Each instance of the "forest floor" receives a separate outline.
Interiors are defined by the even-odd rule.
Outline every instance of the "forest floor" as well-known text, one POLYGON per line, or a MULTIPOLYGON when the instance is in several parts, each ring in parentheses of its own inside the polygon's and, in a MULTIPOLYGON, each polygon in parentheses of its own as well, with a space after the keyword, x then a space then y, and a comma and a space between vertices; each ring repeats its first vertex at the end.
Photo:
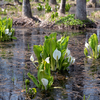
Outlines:
MULTIPOLYGON (((16 27, 26 27, 24 28, 28 27, 26 28, 41 27, 51 29, 63 30, 64 28, 65 30, 72 29, 77 30, 89 28, 96 28, 98 23, 97 21, 91 21, 91 19, 88 20, 90 21, 85 22, 82 26, 78 25, 69 25, 67 26, 63 24, 63 23, 59 25, 55 23, 55 20, 51 21, 53 20, 50 21, 52 13, 53 11, 54 13, 55 6, 53 5, 50 6, 53 8, 52 12, 48 13, 45 13, 45 10, 39 11, 37 9, 38 3, 33 2, 29 3, 31 4, 31 9, 33 17, 31 18, 22 17, 22 5, 15 5, 12 3, 8 3, 4 5, 0 6, 1 9, 0 10, 2 10, 2 8, 6 10, 7 11, 6 14, 1 15, 1 17, 8 16, 6 17, 11 17, 13 20, 13 26, 16 27)), ((62 16, 68 16, 66 15, 71 14, 71 11, 68 12, 67 11, 65 15, 62 16)), ((76 2, 73 2, 71 3, 72 7, 77 5, 74 3, 76 2)), ((41 3, 43 7, 46 4, 42 3, 41 3)), ((75 14, 75 11, 74 12, 75 14)))

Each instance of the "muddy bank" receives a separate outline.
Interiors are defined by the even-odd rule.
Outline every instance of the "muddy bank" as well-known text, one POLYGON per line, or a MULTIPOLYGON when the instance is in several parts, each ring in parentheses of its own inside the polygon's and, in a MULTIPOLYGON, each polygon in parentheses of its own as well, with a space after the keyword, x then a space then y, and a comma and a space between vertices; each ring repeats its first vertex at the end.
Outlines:
POLYGON ((55 22, 43 21, 39 20, 39 19, 34 17, 32 18, 25 18, 19 17, 21 18, 13 18, 13 26, 16 27, 20 27, 25 28, 23 27, 27 28, 31 28, 38 27, 49 29, 60 30, 82 30, 88 28, 96 28, 98 24, 98 22, 95 22, 95 23, 91 21, 89 22, 87 22, 81 26, 82 25, 75 25, 69 26, 65 26, 63 23, 60 25, 55 24, 55 22))

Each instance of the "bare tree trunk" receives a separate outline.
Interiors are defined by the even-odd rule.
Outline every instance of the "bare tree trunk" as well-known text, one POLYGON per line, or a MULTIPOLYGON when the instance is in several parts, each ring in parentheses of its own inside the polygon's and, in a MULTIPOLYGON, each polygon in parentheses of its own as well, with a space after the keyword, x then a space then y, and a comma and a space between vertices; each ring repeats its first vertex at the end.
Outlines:
POLYGON ((18 0, 14 0, 14 2, 18 3, 20 1, 18 0))
POLYGON ((66 0, 61 0, 60 9, 59 8, 59 13, 65 14, 65 10, 66 0))
POLYGON ((24 17, 25 16, 29 18, 32 18, 31 8, 30 5, 30 1, 28 0, 23 0, 22 11, 22 16, 24 17))
POLYGON ((57 4, 56 0, 50 0, 49 3, 52 4, 57 4))
POLYGON ((34 0, 35 2, 39 2, 39 0, 34 0))
POLYGON ((77 0, 76 3, 76 18, 82 20, 86 20, 86 0, 77 0))

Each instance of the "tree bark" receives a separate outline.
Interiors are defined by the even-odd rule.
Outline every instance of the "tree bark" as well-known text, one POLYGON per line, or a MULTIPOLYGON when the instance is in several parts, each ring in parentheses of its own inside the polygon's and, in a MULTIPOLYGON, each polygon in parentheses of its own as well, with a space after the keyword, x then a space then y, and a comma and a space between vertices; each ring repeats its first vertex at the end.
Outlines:
POLYGON ((35 2, 39 2, 39 0, 34 0, 35 2))
POLYGON ((19 3, 19 0, 14 0, 14 2, 19 3))
POLYGON ((49 3, 52 4, 57 4, 56 0, 50 0, 49 3))
POLYGON ((61 0, 60 9, 59 8, 59 13, 65 14, 65 10, 66 0, 61 0))
POLYGON ((76 18, 82 20, 86 20, 86 0, 77 0, 76 3, 76 18))
POLYGON ((23 0, 22 11, 22 16, 25 17, 32 18, 32 14, 30 5, 30 1, 28 0, 23 0))

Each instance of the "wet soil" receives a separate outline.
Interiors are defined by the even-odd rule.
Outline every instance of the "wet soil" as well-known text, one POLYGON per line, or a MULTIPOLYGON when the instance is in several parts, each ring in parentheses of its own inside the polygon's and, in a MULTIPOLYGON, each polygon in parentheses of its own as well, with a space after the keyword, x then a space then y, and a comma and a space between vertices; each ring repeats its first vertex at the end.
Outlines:
POLYGON ((91 21, 89 22, 84 23, 82 26, 79 25, 65 26, 63 23, 60 25, 55 24, 55 22, 43 21, 39 20, 39 19, 34 17, 32 18, 25 18, 19 17, 21 18, 13 18, 13 26, 16 27, 23 27, 30 28, 39 27, 48 29, 52 29, 55 30, 53 29, 58 30, 81 30, 89 28, 96 28, 98 24, 97 20, 95 23, 91 21))

